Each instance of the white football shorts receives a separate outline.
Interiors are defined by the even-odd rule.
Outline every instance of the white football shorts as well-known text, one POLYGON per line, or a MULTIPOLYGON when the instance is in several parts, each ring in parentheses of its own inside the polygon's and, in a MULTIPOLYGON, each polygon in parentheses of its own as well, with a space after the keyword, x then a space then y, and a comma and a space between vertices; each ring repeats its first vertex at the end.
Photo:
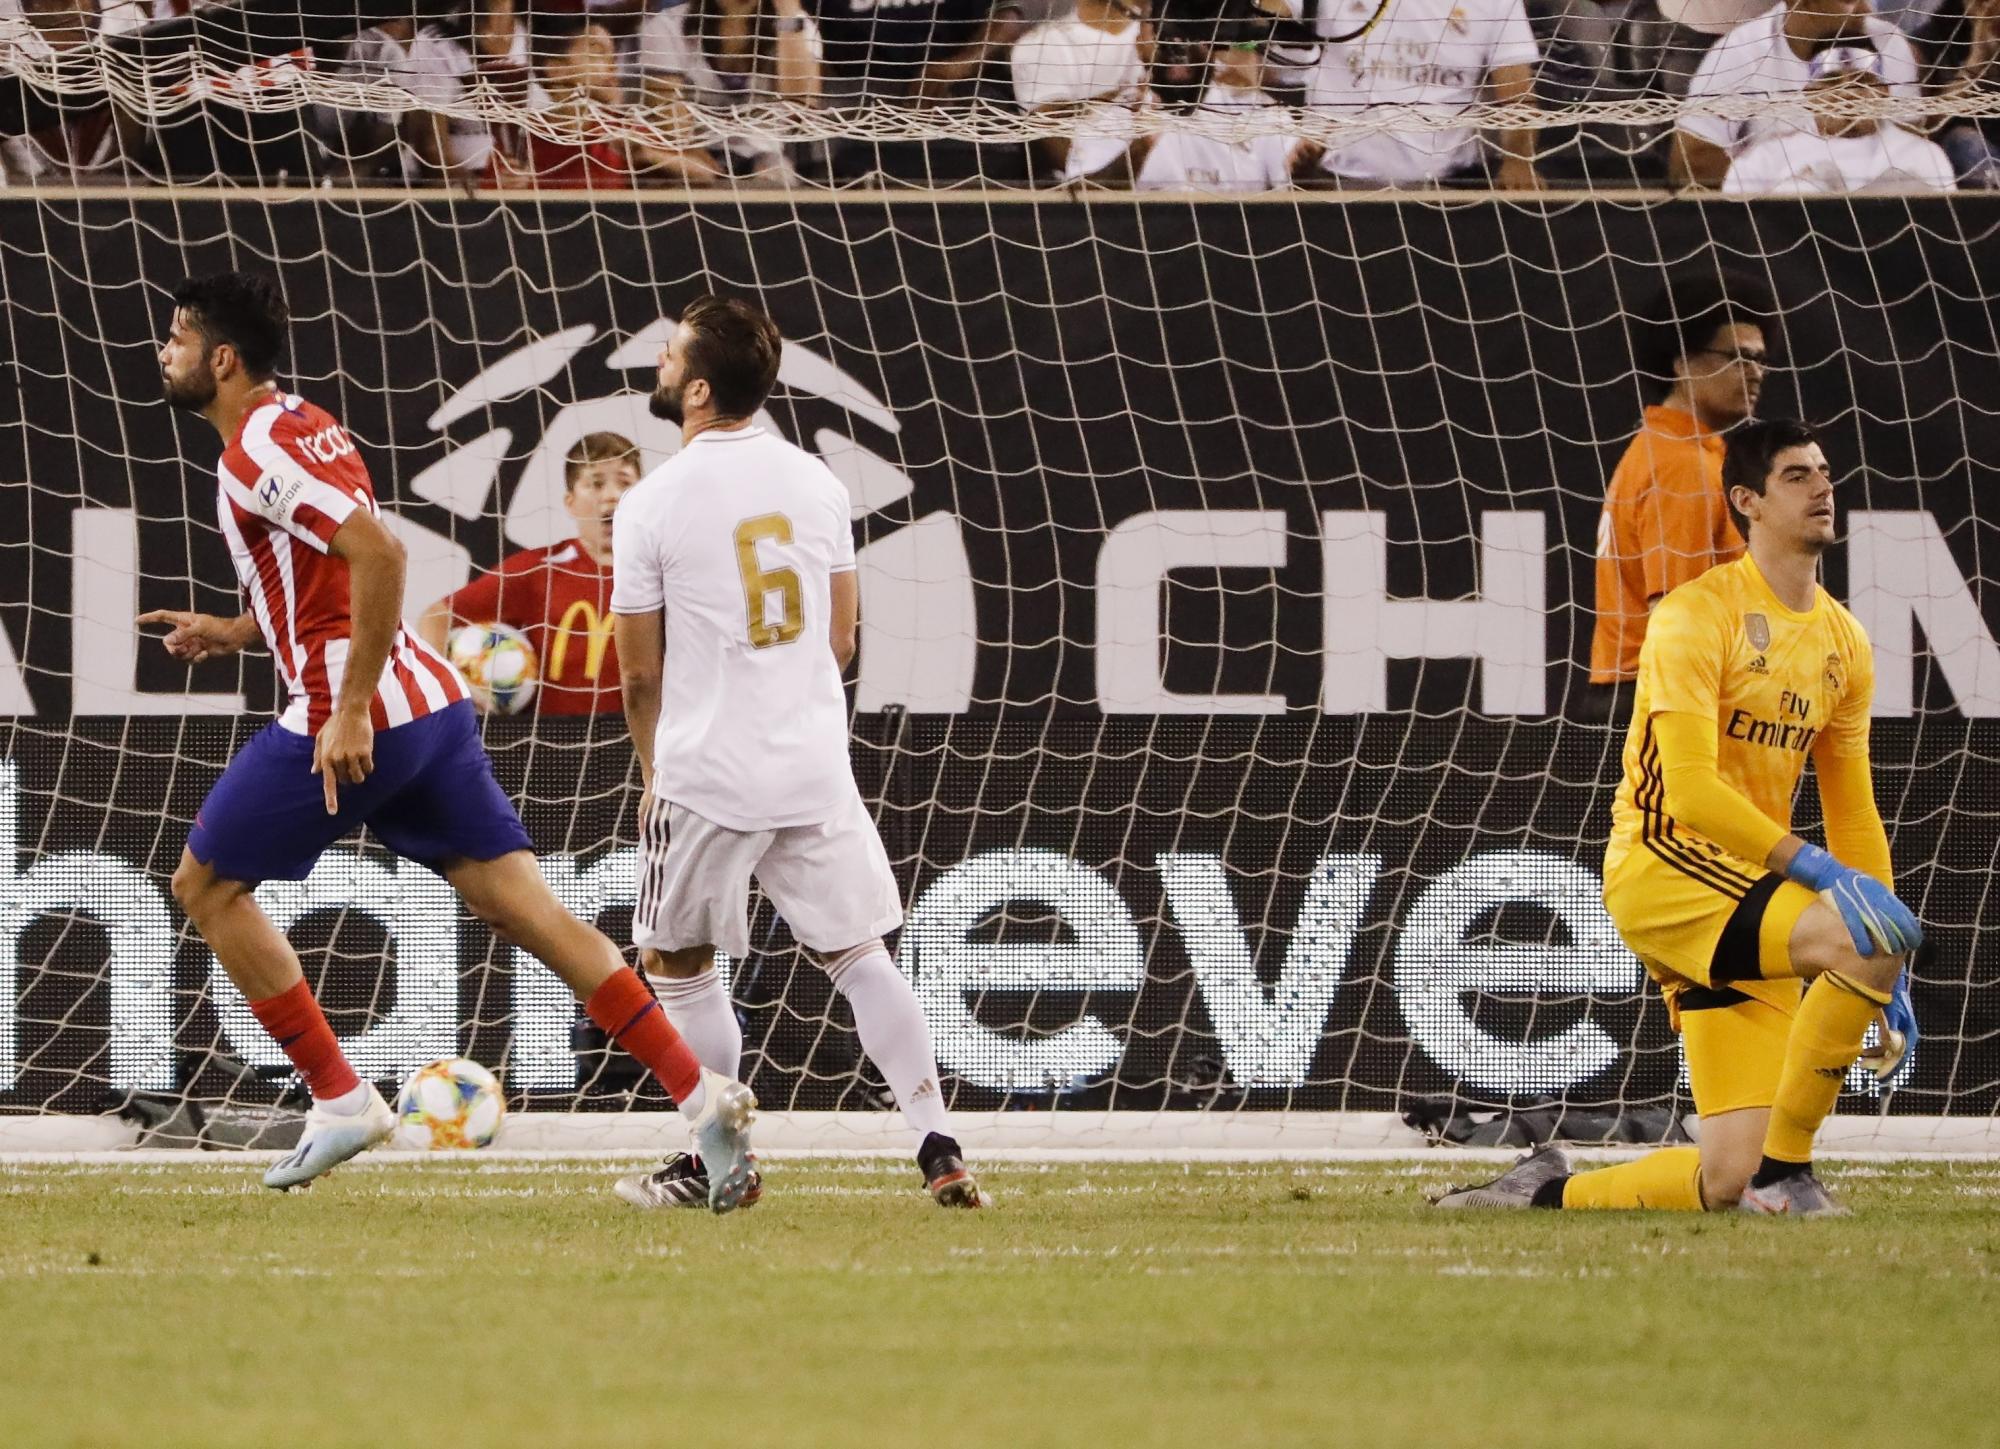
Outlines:
POLYGON ((856 791, 833 818, 823 823, 752 832, 732 831, 672 802, 652 801, 641 829, 640 868, 633 931, 637 946, 666 952, 708 944, 740 960, 749 954, 749 907, 752 878, 760 884, 800 945, 826 955, 885 935, 903 922, 900 892, 875 825, 856 791))

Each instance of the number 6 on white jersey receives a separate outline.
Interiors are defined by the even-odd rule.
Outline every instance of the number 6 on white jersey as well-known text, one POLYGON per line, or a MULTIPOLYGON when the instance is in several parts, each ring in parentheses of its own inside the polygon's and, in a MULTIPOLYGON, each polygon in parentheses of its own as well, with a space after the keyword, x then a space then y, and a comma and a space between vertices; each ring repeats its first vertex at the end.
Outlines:
POLYGON ((756 545, 765 538, 783 546, 794 541, 791 520, 780 512, 748 518, 737 524, 733 533, 739 570, 744 590, 749 642, 754 648, 763 649, 793 642, 803 630, 802 586, 797 572, 788 566, 766 570, 761 566, 756 545), (772 593, 780 595, 779 615, 774 622, 767 612, 772 593))

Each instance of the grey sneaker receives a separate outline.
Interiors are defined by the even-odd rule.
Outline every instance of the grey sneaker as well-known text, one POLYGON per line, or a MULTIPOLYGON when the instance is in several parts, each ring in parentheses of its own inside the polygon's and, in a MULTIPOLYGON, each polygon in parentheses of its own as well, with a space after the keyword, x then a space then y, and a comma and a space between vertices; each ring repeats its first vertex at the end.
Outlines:
POLYGON ((719 1215, 741 1206, 749 1191, 753 1172, 748 1130, 755 1118, 757 1101, 747 1086, 704 1068, 702 1076, 708 1098, 701 1114, 692 1125, 693 1147, 709 1178, 708 1207, 719 1215))
POLYGON ((1555 1145, 1543 1145, 1523 1155, 1503 1174, 1489 1183, 1449 1190, 1432 1203, 1439 1208, 1523 1209, 1530 1207, 1537 1190, 1550 1180, 1571 1174, 1571 1164, 1565 1153, 1555 1145))
POLYGON ((1762 1187, 1748 1185, 1737 1202, 1738 1211, 1762 1215, 1821 1216, 1847 1216, 1850 1210, 1837 1202, 1809 1168, 1805 1171, 1762 1187))
MULTIPOLYGON (((709 1208, 710 1184, 708 1176, 699 1159, 687 1153, 675 1153, 666 1158, 661 1167, 653 1171, 620 1178, 613 1187, 617 1195, 630 1205, 644 1209, 680 1208, 705 1209, 709 1208)), ((761 1198, 761 1178, 752 1153, 748 1186, 737 1207, 752 1207, 761 1198)))

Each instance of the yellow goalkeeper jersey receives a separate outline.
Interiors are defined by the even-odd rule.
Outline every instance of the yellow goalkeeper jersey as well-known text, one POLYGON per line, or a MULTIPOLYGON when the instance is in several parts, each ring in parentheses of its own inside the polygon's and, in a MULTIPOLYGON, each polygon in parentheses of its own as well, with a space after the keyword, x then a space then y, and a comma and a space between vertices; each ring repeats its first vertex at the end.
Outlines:
POLYGON ((1818 746, 1840 756, 1868 756, 1873 654, 1860 622, 1821 587, 1810 610, 1796 612, 1779 601, 1748 554, 1673 589, 1656 607, 1642 647, 1633 718, 1626 743, 1605 864, 1606 879, 1634 870, 1675 870, 1686 876, 1712 872, 1722 849, 1670 818, 1651 721, 1656 713, 1685 713, 1713 718, 1718 728, 1718 776, 1779 827, 1790 831, 1794 799, 1808 752, 1818 746))

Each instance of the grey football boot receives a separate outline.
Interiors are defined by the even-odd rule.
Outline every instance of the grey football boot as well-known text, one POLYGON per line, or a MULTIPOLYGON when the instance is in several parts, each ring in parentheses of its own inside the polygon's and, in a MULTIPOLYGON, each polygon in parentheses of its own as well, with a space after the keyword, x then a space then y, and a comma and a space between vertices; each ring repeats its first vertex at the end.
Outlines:
POLYGON ((755 1171, 748 1132, 756 1116, 757 1100, 746 1085, 704 1068, 702 1078, 707 1092, 703 1110, 690 1126, 694 1152, 709 1178, 708 1207, 717 1214, 727 1213, 742 1205, 750 1190, 755 1171))
POLYGON ((1488 1183, 1449 1190, 1433 1202, 1438 1208, 1523 1209, 1531 1206, 1537 1190, 1550 1181, 1571 1174, 1571 1163, 1562 1149, 1546 1143, 1523 1155, 1502 1175, 1488 1183))
POLYGON ((1763 1215, 1814 1216, 1847 1216, 1850 1210, 1836 1200, 1808 1167, 1806 1171, 1785 1178, 1765 1186, 1746 1186, 1737 1204, 1737 1211, 1763 1215))

